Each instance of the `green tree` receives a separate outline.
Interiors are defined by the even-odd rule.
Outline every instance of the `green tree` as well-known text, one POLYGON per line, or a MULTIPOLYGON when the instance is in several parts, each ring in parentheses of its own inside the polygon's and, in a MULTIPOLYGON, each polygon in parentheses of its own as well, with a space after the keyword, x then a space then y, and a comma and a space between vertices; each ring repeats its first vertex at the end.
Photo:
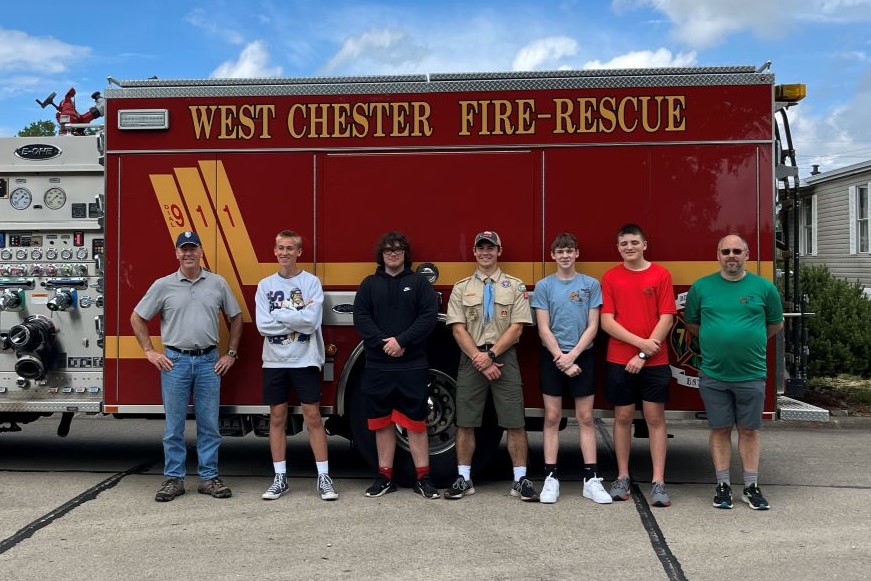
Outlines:
POLYGON ((862 286, 857 283, 834 277, 826 266, 801 266, 801 290, 809 296, 810 310, 816 314, 808 319, 809 374, 813 377, 830 376, 845 373, 867 377, 871 376, 871 301, 863 295, 862 286))
POLYGON ((18 136, 25 137, 39 137, 52 136, 56 135, 56 125, 53 121, 47 120, 31 122, 27 127, 18 132, 18 136))

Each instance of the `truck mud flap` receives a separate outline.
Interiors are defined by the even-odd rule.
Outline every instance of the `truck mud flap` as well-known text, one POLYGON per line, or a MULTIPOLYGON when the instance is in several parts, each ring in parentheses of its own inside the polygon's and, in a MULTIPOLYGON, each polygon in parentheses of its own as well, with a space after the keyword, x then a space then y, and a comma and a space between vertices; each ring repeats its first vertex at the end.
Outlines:
POLYGON ((780 420, 797 421, 804 421, 829 422, 829 411, 825 409, 782 395, 777 399, 777 416, 780 420))

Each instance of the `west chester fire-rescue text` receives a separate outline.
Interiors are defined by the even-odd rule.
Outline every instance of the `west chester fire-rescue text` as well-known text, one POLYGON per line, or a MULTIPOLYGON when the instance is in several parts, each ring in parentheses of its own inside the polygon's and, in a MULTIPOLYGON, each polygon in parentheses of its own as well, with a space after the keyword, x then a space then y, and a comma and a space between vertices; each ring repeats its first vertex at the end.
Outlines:
MULTIPOLYGON (((279 112, 275 104, 261 104, 193 105, 188 107, 194 135, 197 140, 272 140, 275 132, 279 131, 294 139, 430 137, 439 128, 433 120, 431 104, 426 101, 372 101, 360 102, 294 103, 287 111, 279 112)), ((500 99, 460 100, 456 102, 455 127, 446 129, 460 136, 532 135, 542 131, 554 134, 629 133, 640 131, 647 133, 682 132, 686 130, 686 97, 682 95, 650 95, 646 96, 557 98, 547 99, 500 99)))

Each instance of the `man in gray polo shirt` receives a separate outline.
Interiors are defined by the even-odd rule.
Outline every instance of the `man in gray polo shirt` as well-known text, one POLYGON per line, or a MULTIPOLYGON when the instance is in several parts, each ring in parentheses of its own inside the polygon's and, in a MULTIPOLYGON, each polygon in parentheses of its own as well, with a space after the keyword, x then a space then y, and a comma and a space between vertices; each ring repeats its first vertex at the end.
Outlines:
POLYGON ((161 373, 161 388, 166 420, 163 440, 165 459, 165 480, 155 496, 156 501, 165 502, 185 493, 184 485, 186 454, 184 431, 188 403, 193 393, 197 433, 198 470, 201 480, 197 492, 219 498, 229 498, 233 492, 218 478, 218 450, 221 440, 219 425, 220 379, 235 363, 242 329, 241 309, 224 278, 201 268, 203 252, 199 235, 189 231, 179 235, 176 241, 176 256, 180 266, 179 270, 154 282, 130 315, 133 331, 147 358, 161 373), (230 320, 229 350, 220 358, 217 347, 219 339, 218 323, 219 310, 230 320), (146 322, 159 312, 161 339, 165 348, 163 353, 155 351, 146 322))

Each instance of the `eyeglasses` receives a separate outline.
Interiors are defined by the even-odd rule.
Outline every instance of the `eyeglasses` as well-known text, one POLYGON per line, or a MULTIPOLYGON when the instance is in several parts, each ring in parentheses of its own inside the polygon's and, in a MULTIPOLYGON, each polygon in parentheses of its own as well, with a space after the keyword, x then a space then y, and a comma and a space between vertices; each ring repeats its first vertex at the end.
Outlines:
POLYGON ((730 254, 735 255, 740 255, 744 253, 744 249, 740 249, 734 248, 731 249, 725 248, 720 250, 721 255, 725 256, 729 256, 730 254))
POLYGON ((383 254, 392 254, 396 255, 401 254, 405 252, 405 249, 400 247, 396 247, 392 248, 383 248, 382 250, 383 254))

